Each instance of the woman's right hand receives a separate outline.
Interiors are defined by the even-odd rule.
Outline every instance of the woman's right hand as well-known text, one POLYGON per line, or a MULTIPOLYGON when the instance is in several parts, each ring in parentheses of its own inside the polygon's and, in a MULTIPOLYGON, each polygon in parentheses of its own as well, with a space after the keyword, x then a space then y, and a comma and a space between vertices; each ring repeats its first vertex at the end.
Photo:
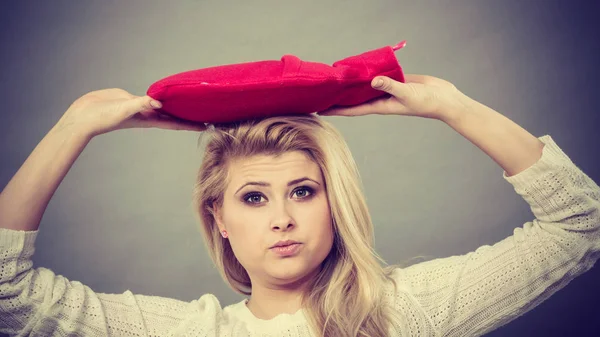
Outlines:
POLYGON ((157 112, 149 103, 154 100, 148 96, 135 96, 122 89, 114 88, 94 91, 90 92, 75 100, 61 118, 57 124, 59 128, 73 128, 80 132, 84 132, 91 138, 98 135, 119 129, 132 128, 156 128, 176 130, 203 131, 207 129, 204 123, 186 121, 157 112))

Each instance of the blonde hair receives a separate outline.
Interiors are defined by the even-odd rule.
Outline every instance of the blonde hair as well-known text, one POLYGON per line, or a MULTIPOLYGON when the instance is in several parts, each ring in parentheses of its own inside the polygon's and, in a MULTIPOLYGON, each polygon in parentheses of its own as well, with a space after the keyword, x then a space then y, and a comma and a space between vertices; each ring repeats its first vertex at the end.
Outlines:
POLYGON ((228 240, 221 237, 213 212, 213 205, 222 206, 225 189, 228 183, 228 165, 231 161, 256 155, 270 155, 277 156, 290 151, 301 151, 309 156, 321 169, 332 214, 334 237, 332 249, 323 262, 319 274, 311 281, 309 293, 303 295, 302 305, 306 312, 309 323, 318 336, 385 336, 399 319, 391 304, 386 302, 384 291, 387 285, 392 284, 397 287, 391 273, 398 265, 383 267, 384 261, 373 249, 374 241, 373 226, 364 195, 359 172, 349 149, 341 134, 329 123, 314 115, 289 115, 212 125, 201 135, 201 139, 206 137, 208 141, 193 193, 193 208, 201 229, 209 254, 224 280, 238 293, 250 296, 252 286, 249 276, 234 254, 228 240))

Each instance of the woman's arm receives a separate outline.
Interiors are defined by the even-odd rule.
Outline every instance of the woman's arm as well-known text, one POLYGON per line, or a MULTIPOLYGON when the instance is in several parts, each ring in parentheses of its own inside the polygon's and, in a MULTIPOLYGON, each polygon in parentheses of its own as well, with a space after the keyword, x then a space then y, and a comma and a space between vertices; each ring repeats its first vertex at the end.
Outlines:
POLYGON ((539 139, 508 118, 479 102, 464 95, 460 95, 461 104, 456 109, 448 110, 439 118, 483 151, 502 167, 508 176, 512 176, 521 172, 535 163, 540 159, 544 145, 539 139))
POLYGON ((472 99, 460 91, 451 83, 442 79, 427 75, 405 74, 405 84, 384 76, 379 76, 373 79, 372 84, 373 88, 391 94, 353 107, 335 107, 317 113, 322 116, 358 116, 370 114, 412 116, 441 120, 450 126, 486 153, 504 169, 509 176, 515 175, 538 161, 542 154, 543 143, 511 120, 490 108, 472 99))
POLYGON ((53 336, 58 335, 97 336, 167 336, 192 314, 197 324, 197 331, 214 331, 216 324, 215 313, 219 314, 220 306, 214 296, 207 296, 193 303, 155 296, 135 295, 128 290, 120 294, 97 293, 80 282, 70 280, 46 268, 33 268, 32 257, 34 253, 38 226, 49 201, 68 171, 90 140, 97 135, 124 128, 145 127, 201 131, 205 125, 193 125, 161 117, 150 109, 150 97, 136 97, 121 89, 114 88, 90 92, 76 100, 36 147, 0 195, 0 333, 15 335, 53 336))
POLYGON ((92 138, 88 133, 65 125, 59 122, 50 130, 29 156, 21 167, 9 182, 0 195, 0 228, 24 231, 36 231, 46 208, 51 198, 73 164, 92 138))
POLYGON ((121 129, 132 128, 159 128, 175 130, 204 131, 207 127, 202 123, 194 123, 178 120, 158 114, 150 104, 152 100, 150 96, 135 96, 122 89, 113 88, 89 92, 76 100, 37 146, 0 194, 0 228, 25 231, 36 231, 50 199, 75 161, 92 138, 98 135, 121 129))
MULTIPOLYGON (((535 218, 514 229, 512 235, 491 245, 485 244, 467 253, 419 263, 396 271, 396 280, 415 301, 413 307, 421 309, 430 322, 429 328, 444 336, 480 336, 508 323, 529 311, 569 284, 573 279, 592 268, 600 256, 600 187, 588 176, 578 168, 549 135, 537 138, 545 144, 540 159, 531 166, 510 177, 502 176, 528 204, 535 218)), ((490 219, 481 218, 482 225, 488 223, 490 219)), ((398 306, 405 305, 399 301, 398 306)))

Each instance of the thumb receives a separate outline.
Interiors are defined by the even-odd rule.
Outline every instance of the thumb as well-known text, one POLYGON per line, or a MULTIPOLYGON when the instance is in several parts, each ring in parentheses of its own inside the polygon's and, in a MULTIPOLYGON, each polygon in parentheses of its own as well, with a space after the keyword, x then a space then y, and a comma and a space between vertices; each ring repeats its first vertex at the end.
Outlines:
POLYGON ((132 99, 128 100, 122 104, 124 111, 127 115, 132 115, 138 112, 147 111, 152 111, 155 109, 162 107, 161 103, 148 96, 140 96, 132 99), (155 106, 151 105, 152 102, 155 102, 159 105, 155 106))
POLYGON ((372 79, 371 86, 375 89, 386 92, 398 98, 402 98, 405 94, 405 90, 402 86, 403 84, 385 76, 379 76, 372 79))

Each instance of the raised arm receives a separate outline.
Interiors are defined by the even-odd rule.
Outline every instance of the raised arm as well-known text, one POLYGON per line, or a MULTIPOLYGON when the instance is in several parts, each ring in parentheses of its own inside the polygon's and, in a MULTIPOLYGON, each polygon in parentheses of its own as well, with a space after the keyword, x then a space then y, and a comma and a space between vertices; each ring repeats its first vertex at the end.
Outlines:
POLYGON ((413 317, 423 316, 421 331, 435 331, 436 336, 480 336, 505 324, 535 307, 568 284, 571 280, 592 268, 600 256, 600 186, 579 169, 548 135, 537 138, 506 117, 490 108, 463 95, 449 82, 429 76, 407 75, 407 84, 399 83, 388 78, 381 88, 393 96, 350 108, 335 109, 319 114, 351 116, 371 114, 409 115, 437 119, 443 121, 482 150, 504 169, 503 177, 529 205, 535 219, 515 228, 514 234, 492 245, 484 245, 466 254, 437 259, 394 270, 395 278, 402 286, 404 298, 395 302, 400 309, 406 309, 406 297, 411 309, 419 310, 413 317))
MULTIPOLYGON (((121 294, 110 294, 96 293, 81 282, 71 281, 45 268, 32 268, 32 257, 35 250, 34 245, 40 221, 49 201, 70 168, 92 138, 97 135, 122 128, 147 127, 200 131, 204 127, 158 117, 149 106, 150 97, 136 97, 120 89, 108 89, 88 93, 73 103, 59 121, 44 137, 0 194, 0 334, 45 336, 58 335, 103 336, 136 336, 165 335, 182 321, 188 312, 203 313, 193 307, 217 310, 218 304, 215 298, 207 295, 197 302, 185 303, 177 300, 153 296, 135 295, 128 291, 121 294)), ((216 323, 214 318, 202 322, 208 325, 216 323)))
POLYGON ((120 129, 130 128, 153 127, 169 129, 201 131, 205 129, 204 125, 186 123, 162 116, 157 115, 150 104, 151 98, 146 96, 136 97, 121 89, 106 89, 88 93, 74 102, 51 130, 43 138, 0 194, 0 228, 25 231, 33 231, 38 230, 41 218, 52 196, 75 161, 92 138, 98 135, 120 129))
POLYGON ((44 137, 0 194, 0 228, 23 231, 37 231, 40 221, 51 198, 69 170, 91 139, 90 135, 83 131, 57 124, 44 137))

